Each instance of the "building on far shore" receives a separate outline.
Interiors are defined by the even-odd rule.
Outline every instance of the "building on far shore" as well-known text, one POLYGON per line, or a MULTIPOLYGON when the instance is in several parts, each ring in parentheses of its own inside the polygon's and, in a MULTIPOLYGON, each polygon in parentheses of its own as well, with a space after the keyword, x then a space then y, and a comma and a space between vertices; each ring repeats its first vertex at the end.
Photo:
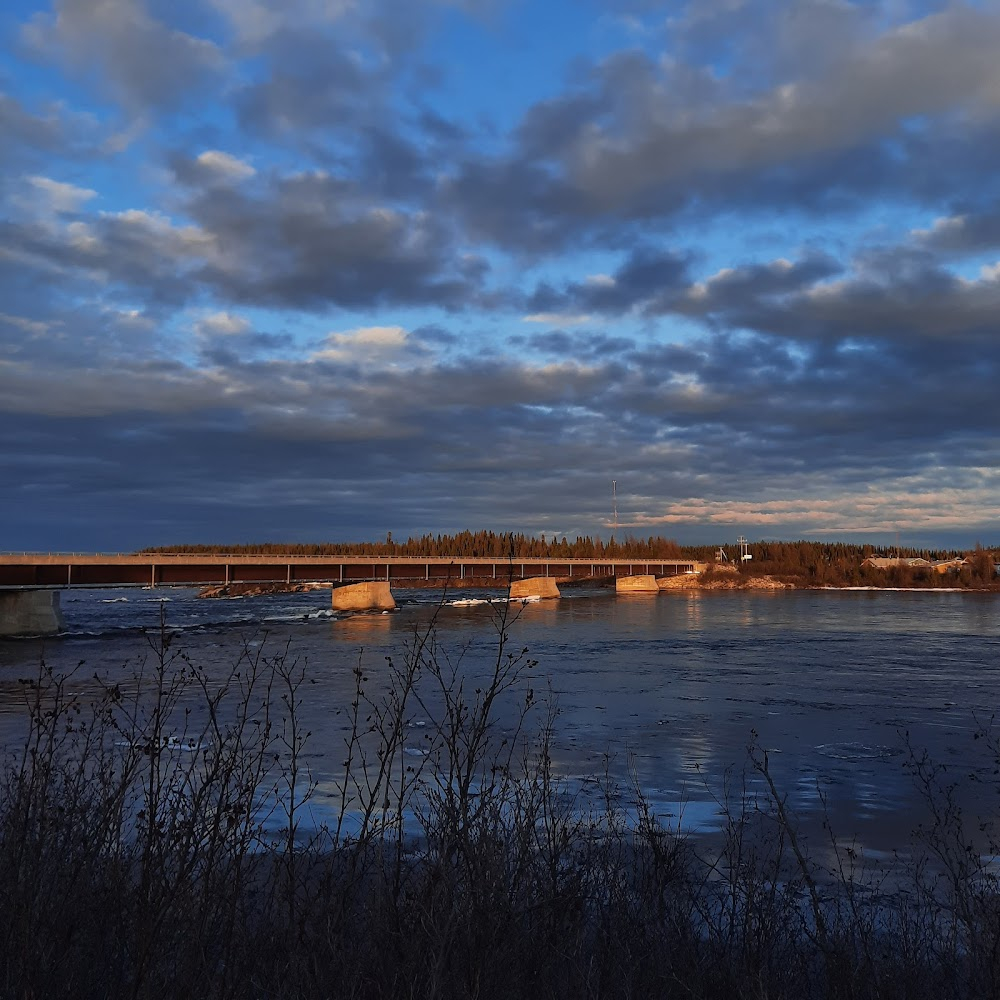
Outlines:
POLYGON ((899 567, 914 569, 929 569, 941 575, 952 573, 957 573, 964 567, 969 566, 968 558, 958 557, 942 560, 931 561, 918 557, 868 557, 862 562, 861 566, 883 570, 899 567))
POLYGON ((952 559, 935 561, 932 568, 939 574, 944 575, 948 573, 957 573, 964 567, 969 565, 969 560, 961 557, 957 557, 952 559))
POLYGON ((889 569, 897 567, 918 568, 930 568, 933 564, 929 561, 919 557, 868 557, 862 562, 862 566, 879 569, 889 569))

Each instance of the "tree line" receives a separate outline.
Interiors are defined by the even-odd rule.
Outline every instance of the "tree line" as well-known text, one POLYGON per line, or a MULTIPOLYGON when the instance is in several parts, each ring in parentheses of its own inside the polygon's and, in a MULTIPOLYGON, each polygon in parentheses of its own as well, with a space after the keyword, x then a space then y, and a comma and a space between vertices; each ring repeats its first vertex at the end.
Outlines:
POLYGON ((639 538, 629 535, 619 540, 612 536, 608 541, 590 536, 577 536, 572 542, 566 537, 485 531, 463 531, 456 534, 426 534, 397 542, 390 532, 384 541, 353 542, 295 543, 268 542, 233 545, 180 545, 143 549, 142 554, 187 552, 198 554, 208 554, 334 556, 355 555, 380 556, 402 556, 519 558, 676 559, 710 558, 712 547, 681 547, 675 540, 654 536, 639 538))
POLYGON ((995 566, 999 557, 991 550, 978 545, 974 551, 905 548, 886 550, 867 544, 798 542, 759 542, 751 547, 753 561, 740 569, 751 574, 765 574, 807 586, 855 586, 939 588, 961 586, 973 587, 996 586, 995 566), (931 566, 908 566, 904 560, 920 557, 930 563, 964 556, 966 565, 941 573, 931 566), (863 565, 869 557, 898 558, 900 562, 887 568, 863 565))
POLYGON ((631 534, 606 540, 588 535, 571 540, 565 536, 482 530, 443 534, 425 534, 396 541, 389 532, 384 541, 296 543, 271 542, 230 545, 213 544, 179 545, 142 549, 142 554, 168 553, 308 556, 453 557, 583 559, 687 560, 738 567, 743 574, 769 575, 805 586, 894 586, 903 587, 996 586, 995 565, 1000 558, 993 549, 979 546, 973 551, 918 548, 885 549, 869 544, 804 541, 758 541, 750 544, 751 561, 742 561, 734 545, 681 545, 675 540, 659 536, 637 537, 631 534), (943 575, 930 568, 898 565, 885 569, 862 565, 871 556, 917 558, 933 561, 965 556, 969 565, 943 575))

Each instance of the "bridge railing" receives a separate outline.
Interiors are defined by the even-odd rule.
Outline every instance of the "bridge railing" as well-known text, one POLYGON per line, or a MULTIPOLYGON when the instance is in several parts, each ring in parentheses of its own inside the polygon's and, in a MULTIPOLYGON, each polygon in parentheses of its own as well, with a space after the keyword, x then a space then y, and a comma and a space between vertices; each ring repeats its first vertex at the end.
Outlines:
POLYGON ((0 562, 6 557, 50 559, 97 558, 120 559, 126 558, 154 562, 177 559, 196 561, 204 559, 227 559, 232 560, 290 562, 313 560, 317 561, 340 562, 351 560, 438 562, 542 563, 607 564, 617 563, 650 564, 687 564, 698 560, 682 558, 667 558, 631 555, 579 557, 559 556, 458 555, 452 554, 430 555, 395 555, 363 553, 322 554, 288 553, 168 552, 161 553, 133 552, 41 552, 11 550, 0 552, 0 562))

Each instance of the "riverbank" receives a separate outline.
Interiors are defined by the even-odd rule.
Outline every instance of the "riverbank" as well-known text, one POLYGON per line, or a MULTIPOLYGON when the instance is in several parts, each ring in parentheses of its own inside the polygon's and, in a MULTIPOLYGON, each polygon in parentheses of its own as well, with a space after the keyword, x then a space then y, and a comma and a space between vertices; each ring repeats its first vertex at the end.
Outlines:
POLYGON ((793 584, 776 579, 770 576, 741 576, 735 573, 721 573, 715 572, 702 575, 686 574, 667 578, 657 581, 661 590, 775 590, 796 589, 793 584))
POLYGON ((228 599, 253 597, 270 594, 283 594, 306 593, 323 590, 332 590, 332 584, 323 582, 296 583, 292 584, 282 583, 246 583, 239 582, 233 583, 207 586, 201 589, 197 596, 203 599, 228 599))

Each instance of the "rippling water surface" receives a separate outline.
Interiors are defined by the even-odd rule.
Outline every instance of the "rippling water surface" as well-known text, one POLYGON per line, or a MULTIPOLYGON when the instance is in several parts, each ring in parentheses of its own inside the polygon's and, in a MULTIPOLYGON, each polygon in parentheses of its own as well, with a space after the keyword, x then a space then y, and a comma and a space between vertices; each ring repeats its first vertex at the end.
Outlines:
MULTIPOLYGON (((519 607, 508 631, 513 651, 527 647, 535 661, 533 687, 541 697, 548 689, 558 708, 554 760, 584 803, 605 773, 622 784, 634 778, 668 820, 705 831, 720 823, 719 799, 759 787, 758 776, 746 768, 748 743, 768 751, 773 776, 790 805, 815 830, 824 811, 841 837, 856 837, 871 849, 901 848, 926 811, 907 771, 906 737, 960 779, 975 771, 987 780, 964 793, 966 805, 986 817, 996 811, 998 784, 975 731, 989 722, 1000 696, 1000 603, 995 595, 856 591, 689 592, 620 596, 608 591, 568 590, 563 598, 519 607)), ((328 591, 220 601, 198 600, 193 590, 70 591, 61 598, 68 633, 52 640, 0 641, 0 735, 9 745, 23 729, 23 700, 17 679, 30 673, 41 657, 58 670, 76 669, 73 683, 85 688, 94 672, 126 682, 150 648, 144 628, 157 635, 162 609, 175 648, 221 676, 245 645, 273 653, 286 648, 306 669, 305 725, 311 732, 309 760, 322 792, 329 792, 344 750, 344 707, 351 698, 354 665, 363 664, 371 687, 385 681, 387 655, 401 660, 407 643, 437 615, 437 635, 444 657, 473 679, 489 668, 496 651, 495 610, 480 593, 454 592, 438 610, 439 593, 398 591, 396 613, 333 617, 328 591)), ((416 753, 429 720, 416 713, 410 750, 416 753)))

